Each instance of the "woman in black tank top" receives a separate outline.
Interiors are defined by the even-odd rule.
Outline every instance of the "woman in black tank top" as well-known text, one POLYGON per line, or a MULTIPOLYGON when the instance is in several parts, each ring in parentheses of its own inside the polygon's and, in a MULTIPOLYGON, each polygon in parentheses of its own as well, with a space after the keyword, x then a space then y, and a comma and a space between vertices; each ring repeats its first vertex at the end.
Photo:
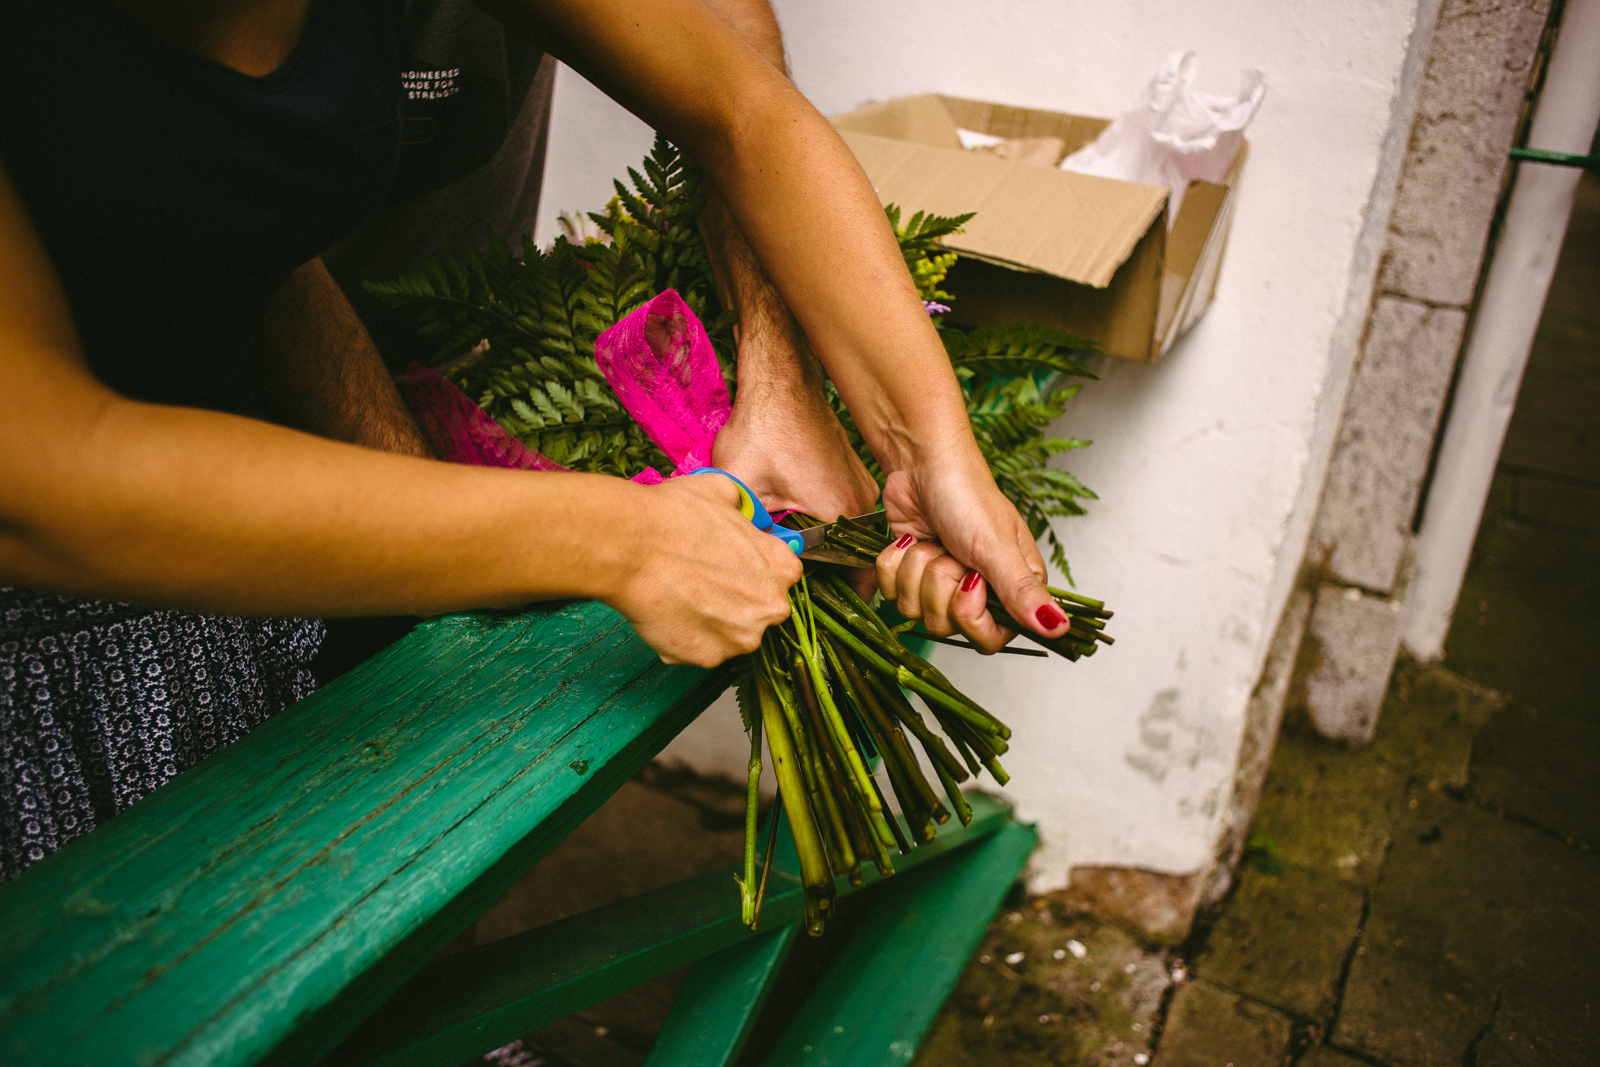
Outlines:
MULTIPOLYGON (((0 19, 0 485, 0 878, 8 878, 303 695, 320 628, 303 617, 438 612, 576 595, 611 604, 666 661, 711 665, 755 646, 764 628, 788 616, 786 590, 801 573, 790 551, 743 520, 731 481, 687 476, 650 489, 603 476, 462 468, 298 432, 262 419, 292 368, 321 432, 345 441, 384 444, 345 409, 371 405, 405 438, 392 383, 356 359, 371 348, 316 256, 373 212, 394 175, 400 100, 394 38, 398 0, 61 0, 52 4, 6 2, 0 19)), ((482 0, 513 29, 542 42, 702 160, 889 471, 885 499, 897 529, 926 543, 893 551, 885 588, 904 582, 986 647, 1005 640, 983 608, 983 585, 955 594, 968 564, 994 579, 1016 619, 1047 606, 1042 558, 976 451, 960 393, 870 186, 836 134, 775 69, 694 0, 482 0), (935 547, 941 535, 963 562, 935 547)))
MULTIPOLYGON (((398 156, 401 96, 393 47, 398 12, 392 0, 314 3, 292 53, 269 74, 252 77, 170 43, 107 0, 68 0, 59 4, 27 4, 8 14, 0 88, 9 104, 0 120, 0 157, 56 270, 91 373, 125 398, 247 415, 262 415, 263 328, 269 302, 290 273, 356 228, 383 200, 398 156)), ((309 663, 323 635, 322 622, 188 613, 0 587, 0 868, 3 881, 312 691, 309 663)))

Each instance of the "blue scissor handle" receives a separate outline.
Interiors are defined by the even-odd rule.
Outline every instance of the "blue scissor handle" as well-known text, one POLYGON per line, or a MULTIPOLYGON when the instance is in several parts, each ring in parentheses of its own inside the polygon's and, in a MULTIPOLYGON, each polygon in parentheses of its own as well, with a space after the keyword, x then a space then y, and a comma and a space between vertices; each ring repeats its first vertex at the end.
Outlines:
POLYGON ((733 481, 740 491, 740 511, 758 529, 784 541, 796 555, 802 554, 805 547, 803 538, 799 533, 777 525, 757 496, 737 477, 722 469, 708 466, 695 469, 690 474, 714 473, 723 475, 733 481))

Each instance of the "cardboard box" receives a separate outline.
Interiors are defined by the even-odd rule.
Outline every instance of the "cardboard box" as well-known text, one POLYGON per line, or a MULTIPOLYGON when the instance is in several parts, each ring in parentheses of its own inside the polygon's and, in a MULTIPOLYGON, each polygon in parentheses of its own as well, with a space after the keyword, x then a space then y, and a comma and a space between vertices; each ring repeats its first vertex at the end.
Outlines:
POLYGON ((1166 224, 1168 188, 1065 172, 1041 163, 1054 156, 1054 163, 1094 139, 1110 120, 928 94, 872 106, 832 119, 886 203, 897 203, 907 216, 918 210, 948 215, 977 211, 964 232, 945 239, 946 246, 962 255, 945 286, 958 296, 950 319, 969 326, 1029 319, 1099 341, 1109 353, 1152 362, 1198 319, 1213 298, 1233 213, 1234 188, 1248 150, 1242 142, 1223 183, 1190 182, 1170 233, 1166 224), (958 128, 1012 140, 992 152, 963 150, 958 128))

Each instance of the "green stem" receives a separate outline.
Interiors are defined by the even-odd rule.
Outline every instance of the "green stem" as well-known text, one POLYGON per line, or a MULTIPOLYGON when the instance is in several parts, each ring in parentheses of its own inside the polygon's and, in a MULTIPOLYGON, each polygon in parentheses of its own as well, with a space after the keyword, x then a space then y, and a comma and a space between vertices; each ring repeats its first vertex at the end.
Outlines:
POLYGON ((978 777, 980 764, 964 740, 960 732, 951 728, 951 724, 935 715, 935 717, 946 730, 952 744, 974 778, 978 777))
POLYGON ((824 853, 812 810, 805 800, 806 794, 789 730, 771 684, 765 673, 758 669, 756 673, 757 692, 769 748, 772 752, 780 796, 789 820, 801 869, 801 877, 807 900, 808 932, 814 936, 820 934, 822 920, 831 914, 836 893, 833 876, 824 853))
POLYGON ((998 740, 1010 735, 1010 731, 986 713, 975 713, 968 703, 955 699, 937 687, 928 683, 903 666, 897 670, 896 679, 900 685, 920 694, 926 699, 941 706, 962 721, 974 727, 976 732, 996 735, 998 740))
POLYGON ((781 640, 771 637, 774 631, 770 630, 763 643, 763 654, 769 657, 768 668, 790 732, 807 789, 812 811, 816 813, 830 865, 835 875, 842 875, 856 863, 843 822, 827 782, 826 771, 808 733, 801 696, 792 679, 777 668, 781 640))
POLYGON ((903 735, 887 712, 883 709, 873 688, 850 659, 838 653, 830 641, 826 646, 842 676, 847 695, 856 706, 884 758, 885 768, 914 838, 923 843, 924 827, 931 833, 932 810, 941 806, 924 776, 903 735))
MULTIPOLYGON (((938 670, 904 646, 896 636, 850 587, 835 575, 830 575, 817 588, 817 597, 825 609, 830 608, 839 615, 838 621, 852 625, 857 638, 865 644, 870 644, 881 658, 899 664, 928 685, 939 690, 951 699, 963 703, 982 719, 981 729, 1008 738, 1011 731, 978 704, 962 693, 938 670)), ((826 619, 829 612, 825 610, 821 616, 826 619)))
POLYGON ((821 810, 822 775, 818 759, 803 723, 803 716, 799 703, 799 698, 792 681, 782 667, 782 632, 775 637, 771 629, 764 637, 761 652, 772 684, 790 731, 813 810, 821 810))
POLYGON ((823 626, 837 637, 876 671, 897 680, 900 684, 945 707, 985 732, 1002 732, 1008 736, 1009 730, 987 713, 953 697, 937 686, 926 681, 902 664, 893 664, 866 645, 842 623, 825 611, 816 616, 823 626))
POLYGON ((741 909, 742 919, 746 925, 754 928, 759 909, 755 885, 756 842, 758 838, 759 787, 762 770, 762 718, 758 715, 751 718, 750 729, 751 750, 747 770, 747 791, 745 821, 744 860, 744 874, 741 884, 741 909))
POLYGON ((959 785, 953 777, 939 764, 935 762, 935 770, 962 826, 970 825, 973 813, 960 789, 959 785))
POLYGON ((1010 780, 1009 775, 996 757, 990 756, 984 759, 983 763, 998 785, 1005 786, 1010 780))
MULTIPOLYGON (((874 775, 869 774, 867 778, 870 794, 862 797, 862 816, 871 835, 873 858, 880 874, 885 877, 894 873, 889 849, 899 847, 909 850, 899 833, 898 825, 893 823, 881 790, 874 775)), ((835 648, 826 635, 817 635, 816 643, 823 661, 825 684, 831 682, 842 696, 834 698, 841 714, 851 697, 835 648)), ((860 703, 855 701, 861 731, 869 731, 861 740, 871 743, 873 739, 865 722, 860 720, 860 703)))
POLYGON ((911 847, 902 832, 894 813, 889 808, 875 777, 869 781, 880 803, 880 810, 869 812, 869 820, 875 832, 876 841, 881 847, 881 855, 874 855, 881 876, 886 877, 895 873, 889 848, 897 849, 901 855, 910 853, 911 847))
POLYGON ((772 810, 772 820, 769 830, 760 880, 755 901, 754 917, 749 925, 752 931, 756 930, 772 866, 778 829, 783 813, 781 790, 776 797, 772 810))
MULTIPOLYGON (((1097 611, 1105 611, 1104 602, 1087 597, 1072 591, 1055 587, 1047 586, 1047 591, 1056 598, 1070 601, 1097 611)), ((1108 611, 1104 617, 1111 617, 1108 611)))
POLYGON ((988 609, 995 622, 1004 628, 1014 630, 1035 643, 1072 661, 1090 653, 1095 646, 1092 640, 1084 642, 1070 629, 1063 635, 1053 638, 1039 634, 1017 622, 1004 608, 997 598, 990 594, 987 604, 988 609))
MULTIPOLYGON (((860 753, 852 741, 827 686, 823 671, 822 658, 818 650, 814 622, 816 614, 796 605, 791 611, 798 613, 803 611, 804 624, 808 629, 801 633, 802 646, 800 659, 812 682, 814 693, 823 721, 847 767, 849 773, 864 805, 874 810, 879 810, 868 783, 869 776, 860 753)), ((805 605, 809 609, 809 597, 802 597, 805 605)), ((790 600, 794 600, 794 592, 792 588, 790 600)), ((797 633, 802 625, 797 622, 797 633)), ((807 582, 802 578, 802 587, 807 582)))
POLYGON ((933 764, 944 769, 956 781, 964 780, 969 772, 949 750, 943 738, 931 731, 894 682, 880 675, 866 675, 868 685, 872 687, 880 699, 882 705, 918 739, 933 764))
POLYGON ((824 774, 824 797, 841 820, 844 833, 842 847, 848 855, 846 873, 852 885, 861 885, 860 865, 873 850, 868 831, 861 821, 860 812, 865 803, 851 804, 853 785, 845 776, 835 755, 836 740, 830 737, 814 690, 804 669, 803 657, 797 653, 792 669, 796 679, 802 707, 806 711, 824 774))

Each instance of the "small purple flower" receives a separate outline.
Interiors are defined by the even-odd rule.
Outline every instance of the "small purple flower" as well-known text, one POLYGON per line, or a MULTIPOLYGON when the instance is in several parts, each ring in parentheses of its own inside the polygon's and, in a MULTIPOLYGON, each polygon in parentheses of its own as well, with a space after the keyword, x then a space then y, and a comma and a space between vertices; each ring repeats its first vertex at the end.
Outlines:
POLYGON ((946 313, 951 310, 949 306, 933 301, 924 301, 924 307, 927 313, 931 315, 946 313))

